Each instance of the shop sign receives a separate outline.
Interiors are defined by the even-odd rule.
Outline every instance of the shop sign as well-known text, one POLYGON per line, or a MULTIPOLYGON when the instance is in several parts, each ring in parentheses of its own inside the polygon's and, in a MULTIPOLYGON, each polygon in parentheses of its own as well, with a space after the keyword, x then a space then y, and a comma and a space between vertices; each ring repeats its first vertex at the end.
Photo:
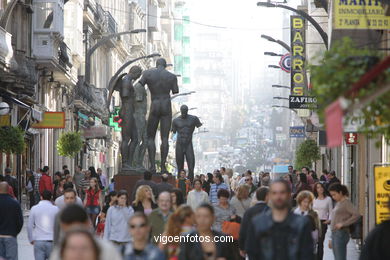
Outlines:
POLYGON ((78 119, 79 129, 87 129, 89 127, 88 120, 88 116, 80 112, 78 112, 78 119))
POLYGON ((390 198, 390 165, 374 165, 374 172, 375 194, 375 216, 376 224, 379 224, 389 219, 390 219, 390 209, 388 205, 390 198))
POLYGON ((347 145, 354 145, 358 144, 358 137, 357 133, 346 133, 345 136, 345 141, 347 145))
POLYGON ((302 17, 298 16, 291 16, 291 22, 290 27, 291 25, 291 94, 297 96, 303 96, 306 90, 305 67, 305 21, 302 17))
POLYGON ((10 126, 11 124, 10 115, 6 114, 8 115, 1 115, 0 118, 0 127, 6 126, 10 126))
POLYGON ((290 73, 291 71, 291 57, 289 53, 281 57, 279 64, 279 65, 283 71, 286 71, 284 72, 290 73))
POLYGON ((53 129, 61 129, 65 128, 65 112, 44 112, 43 115, 42 121, 38 123, 33 124, 31 127, 34 128, 53 129))
POLYGON ((122 121, 119 116, 119 112, 120 108, 119 107, 115 107, 115 109, 114 113, 112 113, 109 119, 109 126, 114 128, 114 131, 117 132, 121 132, 121 126, 120 124, 122 121))
POLYGON ((337 0, 333 2, 334 8, 334 26, 333 24, 334 29, 364 29, 381 30, 390 29, 390 16, 386 16, 380 0, 337 0))
POLYGON ((352 116, 346 117, 343 118, 343 126, 344 132, 358 132, 360 128, 362 128, 364 125, 365 121, 364 116, 361 111, 357 112, 354 112, 352 116))
POLYGON ((317 108, 317 99, 316 97, 304 96, 298 96, 290 95, 289 98, 289 108, 292 109, 313 109, 317 108))
POLYGON ((92 126, 83 130, 83 136, 87 139, 96 139, 103 138, 107 137, 109 129, 107 126, 103 125, 99 126, 92 126))
POLYGON ((305 136, 305 127, 303 126, 293 126, 295 127, 290 127, 290 138, 304 138, 305 136))

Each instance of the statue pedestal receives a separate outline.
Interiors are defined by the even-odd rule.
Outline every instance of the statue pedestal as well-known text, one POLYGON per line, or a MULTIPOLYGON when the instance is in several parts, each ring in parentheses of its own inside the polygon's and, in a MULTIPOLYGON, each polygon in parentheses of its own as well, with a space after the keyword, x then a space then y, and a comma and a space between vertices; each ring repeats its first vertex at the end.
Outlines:
MULTIPOLYGON (((143 179, 143 174, 140 174, 136 172, 124 171, 114 176, 115 184, 115 191, 124 190, 128 192, 130 198, 131 198, 133 191, 133 189, 137 181, 143 179)), ((161 181, 161 175, 155 174, 152 176, 152 180, 156 183, 160 183, 161 181)), ((174 176, 170 175, 168 181, 170 183, 175 187, 176 183, 176 179, 174 176)))

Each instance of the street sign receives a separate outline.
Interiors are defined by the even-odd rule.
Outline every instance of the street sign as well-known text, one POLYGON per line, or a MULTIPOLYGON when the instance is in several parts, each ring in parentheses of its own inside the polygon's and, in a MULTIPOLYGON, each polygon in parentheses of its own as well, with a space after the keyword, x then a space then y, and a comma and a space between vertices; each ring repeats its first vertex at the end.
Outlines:
POLYGON ((358 144, 358 137, 357 133, 346 133, 345 136, 345 141, 347 145, 354 145, 358 144))
POLYGON ((280 62, 279 60, 279 65, 283 71, 287 72, 288 73, 292 72, 291 71, 291 57, 289 53, 281 57, 280 62))
POLYGON ((289 108, 292 109, 313 109, 317 108, 317 99, 316 97, 304 96, 300 96, 290 95, 289 100, 289 108))
POLYGON ((295 127, 290 127, 290 138, 304 138, 305 136, 305 126, 293 126, 295 127))
POLYGON ((376 224, 379 224, 386 220, 390 219, 390 209, 388 206, 390 195, 390 165, 376 165, 374 166, 375 200, 375 216, 376 224))

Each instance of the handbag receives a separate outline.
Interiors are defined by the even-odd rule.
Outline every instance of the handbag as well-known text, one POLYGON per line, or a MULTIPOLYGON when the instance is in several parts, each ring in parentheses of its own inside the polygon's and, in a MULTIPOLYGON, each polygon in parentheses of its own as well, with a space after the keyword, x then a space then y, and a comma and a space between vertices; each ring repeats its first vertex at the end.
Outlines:
POLYGON ((363 218, 361 215, 358 220, 349 226, 349 230, 351 238, 354 239, 362 239, 363 237, 363 218))
POLYGON ((233 237, 234 240, 238 240, 239 236, 240 226, 240 224, 236 222, 227 221, 224 221, 222 224, 222 232, 233 237))

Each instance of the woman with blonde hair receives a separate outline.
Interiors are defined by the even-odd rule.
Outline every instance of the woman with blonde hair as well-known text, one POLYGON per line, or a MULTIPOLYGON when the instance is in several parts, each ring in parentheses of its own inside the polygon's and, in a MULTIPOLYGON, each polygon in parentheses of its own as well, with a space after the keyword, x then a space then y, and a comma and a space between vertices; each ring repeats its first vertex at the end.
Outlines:
POLYGON ((180 241, 176 242, 175 237, 180 237, 181 234, 189 232, 193 230, 194 218, 194 213, 191 207, 187 205, 180 205, 173 214, 171 214, 169 218, 167 223, 166 228, 162 236, 168 238, 172 238, 173 241, 169 241, 162 243, 160 241, 159 247, 165 254, 168 260, 172 260, 177 259, 180 251, 180 241))
POLYGON ((157 208, 157 206, 154 199, 154 195, 151 187, 147 185, 142 185, 138 187, 136 192, 135 199, 132 204, 132 206, 134 210, 134 212, 142 212, 147 216, 151 213, 153 209, 157 208))
POLYGON ((242 185, 238 187, 236 191, 236 195, 231 198, 230 204, 236 211, 237 215, 242 218, 245 212, 251 205, 251 199, 249 196, 249 191, 250 189, 248 185, 242 185))

